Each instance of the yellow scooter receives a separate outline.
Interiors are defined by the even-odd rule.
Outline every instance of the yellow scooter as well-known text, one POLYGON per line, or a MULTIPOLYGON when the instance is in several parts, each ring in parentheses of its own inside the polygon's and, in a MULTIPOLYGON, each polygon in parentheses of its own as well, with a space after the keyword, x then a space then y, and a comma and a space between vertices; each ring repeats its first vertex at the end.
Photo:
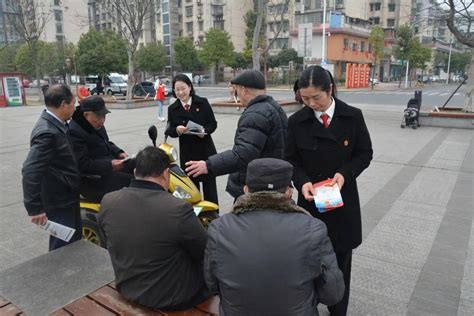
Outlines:
MULTIPOLYGON (((203 200, 199 190, 192 181, 176 162, 178 158, 177 150, 171 145, 166 143, 166 137, 165 142, 157 146, 167 154, 171 162, 170 169, 170 178, 169 191, 177 198, 185 200, 193 205, 194 211, 200 220, 206 230, 211 221, 219 217, 219 207, 217 204, 203 200)), ((81 200, 80 205, 81 209, 82 229, 83 238, 100 246, 105 247, 105 243, 99 231, 97 217, 100 210, 100 204, 88 202, 87 200, 81 200)), ((158 133, 155 126, 151 126, 148 130, 148 134, 155 147, 158 133)))

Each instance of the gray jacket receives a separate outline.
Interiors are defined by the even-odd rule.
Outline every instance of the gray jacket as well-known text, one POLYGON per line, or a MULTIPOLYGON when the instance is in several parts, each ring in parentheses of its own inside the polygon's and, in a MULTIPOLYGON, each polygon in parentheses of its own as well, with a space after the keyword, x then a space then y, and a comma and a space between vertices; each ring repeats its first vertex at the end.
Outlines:
POLYGON ((246 171, 248 163, 253 160, 259 158, 276 158, 283 159, 285 146, 284 143, 286 136, 288 121, 286 114, 280 106, 272 97, 265 95, 260 95, 255 98, 249 103, 239 119, 237 130, 235 135, 233 148, 218 154, 210 156, 207 162, 208 171, 215 176, 230 174, 228 180, 226 191, 230 193, 233 197, 237 197, 243 194, 243 187, 246 181, 246 171))
POLYGON ((258 192, 241 196, 237 201, 232 212, 215 220, 210 224, 204 262, 204 273, 207 285, 212 292, 220 295, 220 315, 286 315, 318 315, 317 306, 319 302, 329 305, 334 305, 342 298, 344 291, 344 284, 341 272, 338 268, 336 258, 324 223, 310 215, 283 194, 274 192, 258 192))

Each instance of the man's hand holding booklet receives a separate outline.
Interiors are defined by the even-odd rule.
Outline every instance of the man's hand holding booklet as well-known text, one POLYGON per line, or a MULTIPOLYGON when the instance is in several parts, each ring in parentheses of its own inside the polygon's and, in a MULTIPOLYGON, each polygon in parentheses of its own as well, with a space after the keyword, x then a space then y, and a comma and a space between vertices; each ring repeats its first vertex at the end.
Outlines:
POLYGON ((331 186, 330 184, 333 179, 329 179, 313 184, 313 188, 314 202, 319 212, 322 213, 327 212, 344 205, 340 191, 339 187, 337 183, 331 186))
POLYGON ((207 135, 207 133, 205 131, 203 126, 190 120, 189 120, 186 126, 187 130, 185 133, 186 134, 198 135, 200 136, 207 135))

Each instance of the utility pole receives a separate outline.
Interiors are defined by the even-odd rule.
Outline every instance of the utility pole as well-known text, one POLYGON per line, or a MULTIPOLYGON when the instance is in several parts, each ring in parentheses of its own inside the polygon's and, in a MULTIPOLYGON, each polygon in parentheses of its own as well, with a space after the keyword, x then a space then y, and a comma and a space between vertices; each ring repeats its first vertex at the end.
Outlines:
POLYGON ((322 39, 322 51, 321 66, 323 66, 323 68, 326 64, 326 59, 325 61, 326 55, 325 57, 326 47, 326 24, 326 0, 323 0, 323 12, 322 39))
POLYGON ((451 39, 450 44, 449 53, 447 69, 447 75, 446 84, 449 84, 450 74, 450 65, 451 59, 452 45, 452 41, 451 39))
POLYGON ((409 61, 407 58, 406 69, 406 73, 405 84, 405 88, 408 88, 408 82, 409 66, 409 61))

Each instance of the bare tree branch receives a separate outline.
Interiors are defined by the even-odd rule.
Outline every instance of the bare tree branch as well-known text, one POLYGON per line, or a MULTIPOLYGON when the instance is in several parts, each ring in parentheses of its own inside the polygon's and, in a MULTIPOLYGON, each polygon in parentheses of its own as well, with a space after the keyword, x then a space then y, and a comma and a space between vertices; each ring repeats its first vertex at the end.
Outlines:
POLYGON ((448 0, 449 10, 447 21, 447 25, 449 29, 454 35, 459 42, 466 45, 470 47, 474 47, 474 35, 471 31, 472 20, 468 11, 466 11, 466 6, 465 5, 464 0, 460 1, 462 5, 463 9, 458 9, 456 5, 453 0, 448 0), (467 13, 469 18, 467 20, 467 28, 465 31, 461 30, 458 25, 455 25, 456 22, 458 22, 457 17, 461 14, 465 14, 467 13))

